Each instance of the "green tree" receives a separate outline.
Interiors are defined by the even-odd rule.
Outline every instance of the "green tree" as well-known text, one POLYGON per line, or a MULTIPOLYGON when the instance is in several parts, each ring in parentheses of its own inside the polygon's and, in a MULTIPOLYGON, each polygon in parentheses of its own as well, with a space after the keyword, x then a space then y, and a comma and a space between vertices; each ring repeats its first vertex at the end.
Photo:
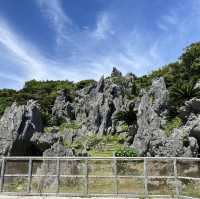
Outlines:
POLYGON ((195 83, 194 81, 192 82, 181 82, 176 84, 171 88, 170 95, 171 103, 178 105, 182 105, 186 100, 189 100, 194 97, 200 97, 200 89, 199 87, 195 87, 195 83))

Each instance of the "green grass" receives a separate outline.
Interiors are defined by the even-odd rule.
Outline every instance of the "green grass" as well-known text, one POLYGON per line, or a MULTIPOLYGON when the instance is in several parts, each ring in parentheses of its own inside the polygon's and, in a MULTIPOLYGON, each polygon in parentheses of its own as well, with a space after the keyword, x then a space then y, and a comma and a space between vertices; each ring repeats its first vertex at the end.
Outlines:
POLYGON ((185 187, 183 190, 183 195, 189 196, 191 197, 195 197, 198 198, 196 197, 200 198, 200 184, 196 185, 194 183, 190 182, 190 183, 184 185, 185 187))
POLYGON ((89 150, 88 151, 91 156, 104 157, 114 156, 113 155, 113 153, 120 148, 124 146, 124 142, 125 140, 124 136, 116 135, 110 135, 99 137, 98 136, 94 134, 95 135, 90 136, 86 142, 86 144, 89 148, 89 150))
POLYGON ((62 123, 59 127, 60 132, 64 132, 65 128, 66 129, 76 130, 81 128, 81 125, 73 122, 69 123, 62 123))

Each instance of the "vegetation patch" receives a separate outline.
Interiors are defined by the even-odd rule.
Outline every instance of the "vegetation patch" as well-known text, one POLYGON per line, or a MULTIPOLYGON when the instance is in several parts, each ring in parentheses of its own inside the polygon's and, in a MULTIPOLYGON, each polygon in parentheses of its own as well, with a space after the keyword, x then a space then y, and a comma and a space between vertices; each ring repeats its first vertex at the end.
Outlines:
POLYGON ((169 122, 168 120, 164 129, 167 136, 170 136, 172 132, 173 129, 178 128, 182 125, 183 122, 182 122, 181 118, 177 116, 177 117, 174 118, 169 120, 169 122))
POLYGON ((59 127, 60 132, 64 132, 65 129, 69 129, 74 130, 80 129, 82 126, 81 125, 74 122, 70 122, 72 123, 62 123, 59 127))
POLYGON ((116 157, 136 157, 138 153, 137 153, 136 149, 128 147, 123 147, 125 148, 121 148, 115 151, 114 154, 116 157))

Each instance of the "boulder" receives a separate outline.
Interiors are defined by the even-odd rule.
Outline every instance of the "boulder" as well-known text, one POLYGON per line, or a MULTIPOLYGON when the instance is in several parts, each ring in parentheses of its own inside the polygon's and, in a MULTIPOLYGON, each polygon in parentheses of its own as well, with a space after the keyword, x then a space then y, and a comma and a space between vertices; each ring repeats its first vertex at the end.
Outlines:
POLYGON ((38 152, 34 147, 30 141, 30 139, 36 131, 37 132, 42 132, 43 128, 40 111, 39 107, 36 101, 30 100, 29 100, 26 105, 17 105, 17 103, 13 103, 11 107, 7 108, 0 120, 0 155, 12 155, 19 156, 30 155, 34 155, 38 153, 38 152))

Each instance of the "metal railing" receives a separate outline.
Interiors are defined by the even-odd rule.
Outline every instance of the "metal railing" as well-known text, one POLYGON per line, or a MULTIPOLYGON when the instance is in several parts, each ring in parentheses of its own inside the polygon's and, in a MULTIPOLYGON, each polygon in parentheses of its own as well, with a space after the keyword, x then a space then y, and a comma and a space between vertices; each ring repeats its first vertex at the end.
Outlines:
POLYGON ((16 195, 46 195, 69 196, 109 196, 120 197, 124 196, 129 197, 150 198, 154 197, 159 198, 163 197, 174 198, 200 198, 200 159, 196 158, 183 158, 161 157, 76 157, 2 157, 0 160, 1 171, 0 182, 0 190, 1 194, 16 195), (19 181, 20 177, 25 181, 19 181))

